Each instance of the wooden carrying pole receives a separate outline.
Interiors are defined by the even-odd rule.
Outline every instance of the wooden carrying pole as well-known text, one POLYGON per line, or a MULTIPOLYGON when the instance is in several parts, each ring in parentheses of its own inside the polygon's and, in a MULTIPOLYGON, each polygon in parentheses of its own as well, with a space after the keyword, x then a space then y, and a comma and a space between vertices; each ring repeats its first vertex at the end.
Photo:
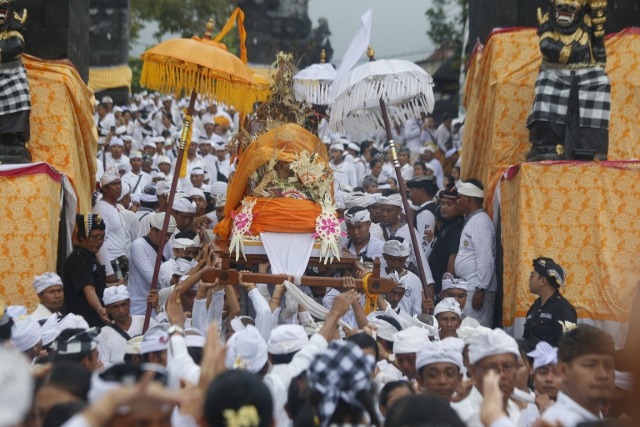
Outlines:
MULTIPOLYGON (((180 168, 183 160, 187 139, 189 136, 197 93, 193 90, 191 95, 187 112, 183 121, 184 125, 180 141, 178 147, 178 153, 176 161, 176 169, 174 173, 165 213, 166 212, 160 236, 160 241, 158 245, 158 249, 150 289, 150 291, 156 290, 160 267, 162 262, 163 252, 165 246, 167 233, 170 220, 172 207, 174 200, 180 173, 180 168)), ((148 302, 145 316, 142 333, 147 331, 149 324, 152 310, 152 306, 148 302)))
POLYGON ((403 204, 404 210, 406 215, 413 248, 419 272, 419 276, 421 281, 425 296, 431 298, 428 291, 427 281, 419 244, 413 224, 413 217, 414 213, 409 205, 406 192, 406 186, 402 177, 400 164, 398 160, 395 144, 393 138, 387 109, 384 100, 380 97, 380 106, 385 128, 387 138, 390 145, 391 153, 399 189, 403 204))

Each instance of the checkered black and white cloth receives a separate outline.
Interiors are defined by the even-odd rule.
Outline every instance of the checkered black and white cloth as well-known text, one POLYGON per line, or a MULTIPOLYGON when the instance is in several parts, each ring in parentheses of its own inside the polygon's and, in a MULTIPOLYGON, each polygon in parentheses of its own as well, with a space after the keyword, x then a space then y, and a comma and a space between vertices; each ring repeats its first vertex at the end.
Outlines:
POLYGON ((58 339, 56 342, 56 350, 58 354, 62 355, 83 353, 91 351, 97 347, 97 343, 96 338, 100 331, 101 328, 93 327, 70 337, 66 340, 58 339))
POLYGON ((324 353, 318 355, 312 362, 309 368, 309 387, 319 395, 321 400, 318 405, 318 412, 321 422, 321 427, 327 426, 338 404, 340 399, 352 405, 362 407, 357 397, 358 393, 362 391, 368 391, 371 386, 371 375, 375 366, 375 360, 369 355, 365 355, 361 349, 356 344, 346 341, 333 341, 324 353))
POLYGON ((541 69, 535 84, 535 95, 533 109, 527 121, 528 126, 534 121, 545 121, 565 124, 571 88, 572 76, 578 79, 578 92, 580 116, 579 123, 580 127, 603 128, 608 127, 610 117, 611 91, 610 83, 603 69, 595 67, 594 68, 570 70, 555 70, 541 69))
POLYGON ((30 110, 31 108, 28 81, 27 82, 26 70, 20 59, 0 65, 0 115, 8 114, 30 110))

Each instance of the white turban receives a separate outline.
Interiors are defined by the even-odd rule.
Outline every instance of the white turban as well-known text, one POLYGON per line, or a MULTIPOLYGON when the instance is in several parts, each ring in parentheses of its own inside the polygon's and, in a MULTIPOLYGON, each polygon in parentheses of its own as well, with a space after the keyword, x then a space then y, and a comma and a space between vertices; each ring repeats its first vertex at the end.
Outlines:
POLYGON ((206 198, 204 192, 200 189, 193 187, 187 192, 187 196, 190 197, 196 196, 206 200, 206 198))
POLYGON ((118 286, 114 286, 108 287, 104 290, 102 299, 105 305, 105 306, 122 301, 130 299, 130 296, 126 285, 120 285, 118 286))
POLYGON ((161 181, 157 183, 156 196, 166 196, 169 194, 170 190, 170 184, 164 181, 161 181))
POLYGON ((153 203, 158 202, 158 198, 156 194, 148 194, 143 192, 138 196, 141 202, 149 203, 153 203))
POLYGON ((227 183, 221 181, 217 181, 212 184, 211 185, 211 194, 213 195, 222 194, 226 194, 228 185, 227 183))
POLYGON ((416 353, 418 349, 424 345, 429 339, 429 335, 428 331, 417 326, 413 326, 396 333, 394 336, 394 343, 393 350, 395 354, 403 354, 416 353))
POLYGON ((142 154, 141 152, 136 150, 131 150, 130 153, 129 158, 132 159, 142 159, 142 154))
POLYGON ((203 168, 199 166, 195 166, 190 169, 190 175, 204 175, 204 170, 203 168))
POLYGON ((159 329, 150 330, 145 333, 141 345, 141 354, 145 354, 155 352, 168 350, 169 335, 164 329, 158 328, 159 329))
POLYGON ((116 137, 112 137, 110 140, 109 146, 119 146, 124 147, 124 143, 122 139, 116 137))
POLYGON ((201 331, 195 328, 185 328, 185 343, 187 347, 196 347, 203 348, 206 342, 206 340, 201 331))
POLYGON ((230 321, 230 325, 233 332, 238 332, 245 329, 246 327, 244 323, 243 322, 244 319, 247 319, 251 321, 251 322, 255 322, 253 318, 249 316, 236 316, 230 321))
MULTIPOLYGON (((166 213, 163 212, 159 213, 155 213, 152 218, 150 222, 150 226, 158 230, 162 230, 163 225, 165 218, 166 213)), ((176 228, 176 220, 171 215, 170 217, 169 223, 167 231, 169 233, 173 233, 176 228)))
POLYGON ((451 273, 447 272, 443 274, 442 285, 442 291, 453 288, 458 289, 462 289, 466 291, 470 291, 471 290, 467 282, 462 278, 455 278, 451 273))
POLYGON ((471 183, 467 182, 463 182, 457 187, 457 191, 459 195, 464 195, 464 196, 480 198, 484 198, 484 191, 475 185, 471 183))
POLYGON ((89 329, 89 326, 85 319, 82 316, 71 313, 68 313, 58 324, 58 333, 59 333, 66 329, 89 329))
POLYGON ((267 344, 268 352, 274 355, 280 355, 292 353, 298 351, 308 344, 309 340, 303 326, 292 324, 284 324, 278 326, 272 330, 267 344))
POLYGON ((267 343, 255 327, 251 325, 247 325, 244 329, 233 334, 227 342, 227 351, 225 359, 225 364, 227 369, 243 369, 253 373, 259 372, 267 363, 268 357, 267 343))
POLYGON ((101 186, 105 186, 112 183, 116 181, 120 181, 120 176, 117 168, 112 166, 104 172, 100 179, 100 182, 101 186))
POLYGON ((412 318, 415 325, 426 330, 429 334, 430 337, 434 337, 438 334, 439 330, 439 325, 437 320, 434 316, 426 314, 419 315, 417 314, 412 318), (422 316, 430 316, 431 320, 433 321, 433 325, 426 323, 419 318, 422 316))
POLYGON ((403 206, 402 197, 400 194, 393 194, 386 197, 382 197, 378 199, 377 204, 381 205, 394 206, 401 207, 403 206))
POLYGON ((200 241, 199 236, 195 235, 194 239, 182 238, 180 238, 174 239, 173 249, 185 249, 189 248, 198 247, 200 246, 200 241))
POLYGON ((353 142, 349 142, 347 145, 348 149, 351 149, 358 152, 360 151, 360 146, 357 144, 353 142))
POLYGON ((131 189, 130 185, 124 182, 122 182, 121 187, 121 191, 120 195, 117 200, 118 202, 120 201, 129 194, 131 189))
POLYGON ((166 163, 171 164, 171 161, 169 157, 165 155, 159 155, 157 158, 156 162, 158 165, 162 163, 166 163))
POLYGON ((546 342, 540 340, 532 352, 527 353, 527 357, 528 356, 534 359, 533 367, 534 371, 541 367, 549 365, 557 365, 558 361, 558 349, 553 347, 546 342))
POLYGON ((372 205, 376 202, 376 198, 372 195, 367 193, 359 192, 353 192, 346 196, 344 201, 346 210, 356 206, 363 207, 368 207, 372 205))
POLYGON ((455 364, 460 370, 464 369, 463 357, 464 343, 461 339, 453 337, 448 337, 440 341, 429 341, 422 346, 418 351, 416 355, 416 368, 419 369, 425 366, 435 363, 448 363, 455 364))
POLYGON ((469 360, 470 364, 474 364, 487 357, 502 354, 513 354, 516 358, 520 357, 519 348, 515 339, 499 328, 494 330, 487 328, 477 329, 477 333, 469 339, 469 360))
POLYGON ((54 313, 49 317, 41 327, 41 337, 43 346, 47 346, 53 342, 58 336, 60 332, 58 325, 60 320, 58 314, 54 313))
POLYGON ((393 342, 394 340, 394 335, 400 331, 393 325, 385 320, 377 317, 381 315, 386 316, 388 315, 384 312, 380 311, 376 311, 369 314, 367 317, 369 324, 374 325, 377 329, 377 336, 386 341, 393 342))
POLYGON ((341 143, 334 143, 330 146, 330 150, 338 150, 344 152, 344 145, 341 143))
POLYGON ((162 172, 153 172, 151 173, 151 177, 154 181, 154 182, 158 180, 166 180, 166 175, 162 172))
POLYGON ((344 212, 344 219, 346 223, 351 224, 355 224, 359 223, 368 222, 371 220, 369 211, 366 209, 355 212, 353 214, 348 211, 344 212))
POLYGON ((24 352, 30 349, 40 342, 42 338, 41 332, 41 328, 38 322, 32 319, 30 316, 23 315, 13 319, 14 323, 11 330, 11 342, 20 352, 24 352))
POLYGON ((196 205, 185 197, 180 197, 175 200, 173 204, 172 209, 178 212, 187 213, 196 213, 196 205))
POLYGON ((385 242, 383 246, 383 254, 396 257, 408 257, 410 254, 410 249, 407 243, 403 242, 393 239, 392 239, 385 242))
POLYGON ((450 297, 449 298, 445 298, 438 303, 435 307, 434 312, 434 317, 441 313, 446 312, 451 312, 456 314, 460 319, 462 312, 459 304, 454 298, 450 297))
POLYGON ((36 293, 39 294, 45 290, 53 286, 63 286, 62 280, 56 273, 50 272, 46 272, 34 278, 33 287, 36 293))
POLYGON ((34 384, 30 369, 23 355, 8 347, 4 346, 0 346, 0 426, 4 426, 21 425, 28 412, 32 405, 34 384))

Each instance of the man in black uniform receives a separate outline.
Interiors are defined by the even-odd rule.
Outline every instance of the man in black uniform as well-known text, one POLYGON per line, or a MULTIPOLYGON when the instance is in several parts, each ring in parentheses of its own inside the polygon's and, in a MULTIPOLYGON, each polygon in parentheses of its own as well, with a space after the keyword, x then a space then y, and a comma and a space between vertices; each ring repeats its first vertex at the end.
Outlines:
POLYGON ((534 345, 540 341, 544 341, 557 348, 563 335, 563 328, 560 322, 566 322, 577 323, 576 309, 559 293, 559 288, 564 286, 566 274, 564 269, 550 258, 541 257, 533 260, 533 270, 530 275, 529 282, 530 292, 539 296, 527 313, 523 338, 534 345))
POLYGON ((445 190, 440 193, 441 203, 439 207, 439 213, 442 219, 442 223, 431 244, 431 251, 428 257, 428 261, 435 283, 435 295, 439 296, 442 289, 442 281, 444 273, 448 272, 452 274, 454 273, 455 258, 459 248, 461 233, 464 226, 464 217, 457 203, 458 196, 456 188, 449 190, 445 190))
POLYGON ((65 262, 63 276, 64 299, 66 312, 82 316, 90 326, 102 326, 110 321, 106 310, 102 305, 101 301, 106 284, 106 275, 104 266, 99 263, 96 256, 105 240, 105 223, 99 215, 90 214, 84 215, 77 215, 76 219, 77 225, 77 237, 78 243, 65 262))

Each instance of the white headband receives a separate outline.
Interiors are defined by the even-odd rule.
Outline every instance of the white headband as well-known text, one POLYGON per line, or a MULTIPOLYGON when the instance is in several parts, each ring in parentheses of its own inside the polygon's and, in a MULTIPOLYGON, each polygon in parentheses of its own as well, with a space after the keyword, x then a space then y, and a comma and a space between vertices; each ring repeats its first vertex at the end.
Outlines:
POLYGON ((59 286, 63 285, 61 278, 56 273, 50 272, 46 272, 42 274, 34 277, 33 287, 37 295, 50 287, 58 285, 59 286))
POLYGON ((102 299, 106 307, 107 306, 117 302, 124 301, 130 299, 130 296, 126 285, 121 285, 115 286, 108 287, 104 290, 102 299))
POLYGON ((371 220, 369 211, 365 209, 360 211, 359 211, 352 214, 347 211, 344 214, 344 219, 346 223, 351 224, 355 224, 359 223, 368 222, 371 220))
POLYGON ((467 182, 463 182, 457 187, 457 191, 459 195, 464 195, 464 196, 480 198, 484 198, 484 191, 475 185, 467 182))

